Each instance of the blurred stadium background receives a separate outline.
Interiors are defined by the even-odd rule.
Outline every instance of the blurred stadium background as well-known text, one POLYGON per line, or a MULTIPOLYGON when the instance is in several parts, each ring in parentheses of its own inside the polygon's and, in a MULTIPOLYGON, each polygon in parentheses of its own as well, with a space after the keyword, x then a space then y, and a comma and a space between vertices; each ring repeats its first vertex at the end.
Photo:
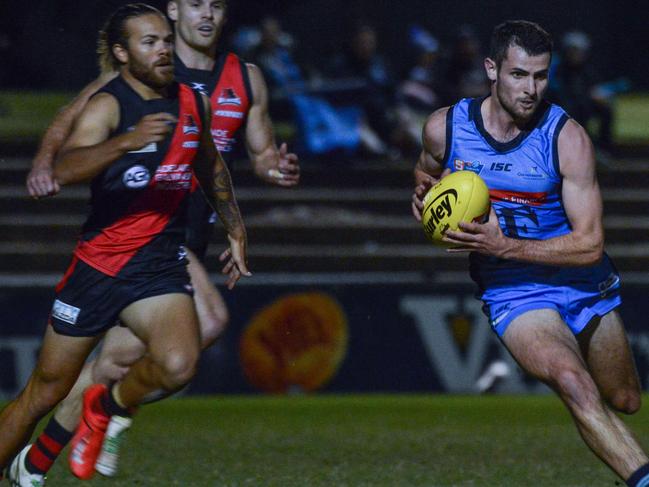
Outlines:
MULTIPOLYGON (((204 440, 219 464, 202 477, 192 457, 187 467, 136 478, 138 485, 214 485, 544 485, 600 485, 611 485, 614 477, 589 456, 556 400, 544 396, 545 388, 521 374, 493 336, 474 296, 465 257, 449 256, 429 245, 410 213, 411 171, 418 153, 418 134, 424 114, 461 96, 479 94, 485 89, 480 66, 492 27, 504 19, 523 18, 539 22, 555 36, 557 80, 575 49, 586 59, 571 71, 574 90, 555 84, 552 96, 581 113, 596 142, 605 208, 607 249, 623 275, 623 310, 644 389, 649 386, 649 203, 649 63, 638 62, 638 46, 649 45, 649 31, 635 1, 559 1, 537 2, 409 0, 400 3, 363 0, 231 1, 222 44, 265 69, 278 141, 286 141, 300 156, 303 174, 301 187, 289 191, 262 185, 243 156, 234 165, 233 180, 249 233, 251 268, 256 276, 223 293, 231 312, 231 323, 222 340, 203 355, 200 372, 185 395, 246 394, 218 400, 193 398, 151 408, 132 442, 154 452, 151 431, 170 444, 204 426, 184 421, 185 410, 213 416, 204 440), (365 136, 341 140, 335 126, 323 131, 308 115, 312 103, 340 117, 340 129, 351 124, 365 136), (531 456, 518 458, 502 445, 519 435, 515 445, 537 445, 531 456), (272 70, 278 53, 288 53, 290 78, 272 70), (420 397, 402 394, 477 394, 481 392, 501 393, 495 397, 420 397), (575 453, 582 467, 568 471, 562 459, 575 453), (535 462, 548 457, 552 468, 541 473, 535 462), (288 394, 288 399, 264 399, 263 393, 288 394), (306 473, 294 473, 291 454, 306 473), (351 393, 401 394, 393 396, 355 396, 351 393), (459 468, 441 468, 435 457, 459 468), (325 453, 341 445, 333 458, 325 453), (327 397, 303 395, 315 391, 327 397)), ((97 32, 106 16, 125 0, 36 0, 24 6, 11 2, 0 3, 0 310, 0 400, 15 396, 32 370, 51 302, 53 287, 67 266, 75 235, 86 213, 87 188, 67 187, 55 199, 30 201, 23 185, 40 137, 57 110, 97 74, 94 49, 97 32)), ((225 240, 218 233, 207 266, 220 283, 216 256, 225 240)), ((127 463, 125 471, 136 472, 136 463, 127 463)), ((633 421, 640 428, 644 409, 633 421)))

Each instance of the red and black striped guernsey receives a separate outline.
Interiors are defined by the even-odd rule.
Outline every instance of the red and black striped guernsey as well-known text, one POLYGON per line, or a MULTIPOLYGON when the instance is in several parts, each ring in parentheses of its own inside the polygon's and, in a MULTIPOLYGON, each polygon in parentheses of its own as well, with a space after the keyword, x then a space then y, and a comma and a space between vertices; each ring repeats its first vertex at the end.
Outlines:
POLYGON ((186 85, 174 83, 167 98, 150 100, 143 100, 120 75, 98 92, 107 93, 118 99, 121 121, 111 137, 132 130, 144 115, 165 111, 177 117, 175 128, 164 140, 125 154, 92 180, 91 186, 90 215, 83 227, 74 255, 92 267, 110 276, 127 278, 132 274, 156 273, 178 262, 178 249, 185 239, 186 215, 186 198, 193 186, 193 162, 198 149, 202 127, 203 108, 199 94, 186 85))

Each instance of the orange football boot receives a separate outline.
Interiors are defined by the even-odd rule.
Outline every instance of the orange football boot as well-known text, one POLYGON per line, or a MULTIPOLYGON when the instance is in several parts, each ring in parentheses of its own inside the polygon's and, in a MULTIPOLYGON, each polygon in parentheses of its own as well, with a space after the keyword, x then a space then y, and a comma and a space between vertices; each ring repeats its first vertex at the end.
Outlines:
POLYGON ((69 457, 69 466, 73 474, 80 479, 90 479, 94 474, 96 461, 101 451, 104 438, 110 418, 105 412, 101 403, 101 398, 107 391, 107 386, 103 384, 94 384, 85 390, 83 400, 82 418, 74 436, 71 441, 71 447, 69 457))

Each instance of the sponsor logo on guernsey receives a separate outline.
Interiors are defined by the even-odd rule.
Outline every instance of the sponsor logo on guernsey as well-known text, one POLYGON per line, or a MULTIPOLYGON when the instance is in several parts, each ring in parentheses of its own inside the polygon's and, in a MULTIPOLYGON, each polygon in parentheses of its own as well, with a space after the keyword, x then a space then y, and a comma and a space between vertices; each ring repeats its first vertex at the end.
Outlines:
POLYGON ((202 93, 207 95, 206 90, 207 92, 206 84, 204 83, 192 82, 191 85, 192 88, 202 93))
POLYGON ((150 175, 149 170, 145 167, 141 165, 135 165, 126 170, 123 175, 122 180, 125 186, 134 189, 145 187, 149 183, 150 179, 150 175))
POLYGON ((479 174, 483 170, 484 164, 480 162, 463 161, 459 159, 454 159, 454 166, 455 170, 467 170, 479 174))
POLYGON ((159 166, 154 176, 155 188, 161 190, 165 190, 190 189, 193 175, 190 164, 168 164, 159 166))
POLYGON ((541 179, 545 177, 543 173, 539 170, 538 166, 532 166, 526 171, 518 172, 517 175, 518 176, 525 179, 541 179))
POLYGON ((198 148, 200 144, 200 142, 198 141, 186 141, 182 143, 182 147, 185 148, 198 148))
POLYGON ((194 120, 191 114, 184 114, 183 135, 194 134, 199 134, 199 129, 194 120))
POLYGON ((235 142, 234 138, 230 136, 230 131, 222 129, 212 129, 211 134, 216 147, 219 152, 230 152, 235 142))
POLYGON ((497 201, 505 201, 533 206, 539 206, 545 203, 548 199, 548 192, 514 192, 502 190, 489 190, 489 191, 491 199, 497 201))
POLYGON ((53 306, 52 311, 52 316, 57 319, 73 325, 77 323, 78 316, 80 312, 80 308, 73 306, 56 299, 53 306))
POLYGON ((239 98, 233 88, 226 88, 222 90, 220 97, 218 97, 217 102, 218 105, 226 105, 241 106, 242 104, 240 97, 239 98))
POLYGON ((489 170, 493 171, 498 172, 511 172, 513 163, 493 162, 490 166, 489 170))
POLYGON ((217 110, 213 112, 215 116, 219 116, 229 118, 242 119, 244 116, 244 114, 240 112, 228 110, 217 110))

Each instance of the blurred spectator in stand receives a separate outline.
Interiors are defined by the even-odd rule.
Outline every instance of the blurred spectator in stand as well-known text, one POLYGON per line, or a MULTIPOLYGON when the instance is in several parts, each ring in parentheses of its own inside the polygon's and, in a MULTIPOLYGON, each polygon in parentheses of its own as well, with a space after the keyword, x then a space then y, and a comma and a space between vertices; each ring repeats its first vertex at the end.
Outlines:
POLYGON ((589 61, 591 42, 588 35, 579 31, 573 31, 565 34, 562 40, 560 54, 553 63, 550 79, 549 99, 563 107, 567 113, 583 126, 592 132, 591 120, 596 120, 598 129, 592 134, 595 145, 601 151, 609 151, 612 147, 613 99, 615 94, 628 89, 628 82, 623 79, 603 84, 597 84, 597 77, 592 65, 589 61))
POLYGON ((253 59, 255 49, 260 45, 261 39, 261 33, 260 29, 254 26, 245 25, 239 27, 230 38, 229 42, 234 52, 240 57, 244 59, 253 59))
POLYGON ((459 28, 456 36, 444 75, 443 86, 444 105, 456 103, 461 98, 485 96, 489 93, 490 85, 484 67, 484 56, 480 49, 480 44, 473 28, 468 25, 464 25, 459 28))
MULTIPOLYGON (((305 87, 305 81, 300 68, 294 59, 292 52, 294 41, 291 35, 283 31, 278 20, 273 17, 266 17, 261 22, 259 31, 260 35, 258 45, 251 53, 253 62, 259 66, 266 76, 266 80, 272 95, 276 95, 280 92, 290 92, 303 91, 305 87)), ((271 96, 271 109, 274 113, 280 111, 279 116, 285 116, 287 108, 286 97, 271 96)))
POLYGON ((291 116, 297 126, 299 151, 316 155, 329 155, 340 152, 347 154, 355 153, 359 148, 367 146, 360 109, 353 107, 335 107, 311 87, 302 70, 295 61, 291 49, 294 44, 292 37, 283 31, 277 19, 269 17, 261 22, 259 46, 252 52, 253 60, 263 71, 270 90, 272 108, 274 117, 278 111, 291 116))
POLYGON ((383 57, 378 52, 378 43, 377 32, 373 26, 365 22, 359 22, 353 32, 346 49, 340 54, 335 56, 327 73, 334 79, 357 79, 362 81, 361 87, 350 94, 363 111, 368 126, 379 138, 376 142, 373 152, 380 155, 387 155, 391 153, 390 148, 399 137, 395 113, 394 86, 394 80, 390 68, 383 57))
POLYGON ((426 30, 418 26, 411 26, 408 37, 410 47, 409 52, 413 53, 413 60, 404 80, 398 85, 396 112, 398 124, 403 131, 403 139, 400 146, 405 152, 416 154, 421 151, 421 128, 429 115, 436 109, 442 106, 438 91, 439 77, 437 68, 439 53, 439 42, 426 30))

